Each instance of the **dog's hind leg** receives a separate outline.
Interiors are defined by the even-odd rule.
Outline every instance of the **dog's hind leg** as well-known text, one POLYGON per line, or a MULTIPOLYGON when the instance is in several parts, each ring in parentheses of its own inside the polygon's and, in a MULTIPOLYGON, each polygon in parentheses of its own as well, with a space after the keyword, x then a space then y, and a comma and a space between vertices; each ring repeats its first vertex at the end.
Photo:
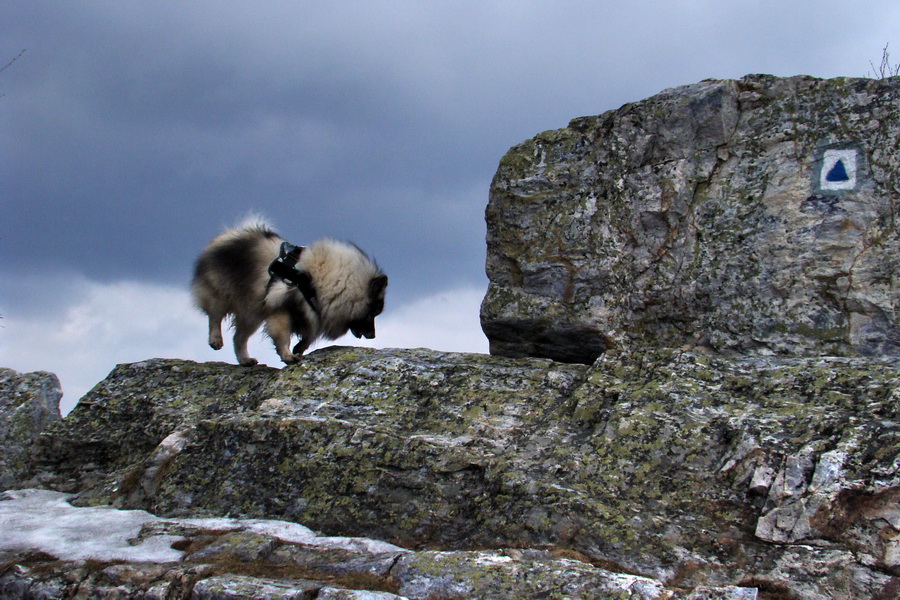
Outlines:
POLYGON ((234 320, 235 333, 233 338, 236 357, 239 363, 243 366, 252 366, 258 363, 257 359, 250 357, 247 345, 249 339, 257 330, 261 323, 260 319, 254 317, 235 315, 234 320))
POLYGON ((299 353, 292 352, 290 345, 292 330, 291 326, 292 322, 290 314, 286 312, 275 312, 268 317, 266 324, 266 331, 273 341, 277 352, 284 363, 289 365, 297 363, 300 359, 299 353))
POLYGON ((220 350, 224 344, 221 325, 224 315, 215 315, 211 313, 208 315, 209 319, 209 336, 208 341, 210 346, 215 350, 220 350))

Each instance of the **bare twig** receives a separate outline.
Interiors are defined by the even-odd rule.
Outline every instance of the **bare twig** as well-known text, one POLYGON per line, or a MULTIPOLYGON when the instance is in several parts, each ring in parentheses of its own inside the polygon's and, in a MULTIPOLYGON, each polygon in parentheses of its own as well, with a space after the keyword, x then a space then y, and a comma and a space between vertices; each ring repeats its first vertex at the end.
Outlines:
MULTIPOLYGON (((14 57, 8 62, 4 66, 0 67, 0 73, 8 68, 25 53, 27 49, 23 49, 14 57)), ((0 98, 2 98, 7 94, 0 94, 0 98)))
POLYGON ((25 53, 27 49, 22 49, 18 54, 2 67, 0 67, 0 73, 8 68, 25 53))
POLYGON ((876 76, 880 79, 897 76, 900 72, 900 63, 892 65, 890 61, 888 49, 888 44, 886 43, 883 49, 883 53, 880 64, 877 68, 871 61, 869 61, 873 71, 874 76, 876 76))

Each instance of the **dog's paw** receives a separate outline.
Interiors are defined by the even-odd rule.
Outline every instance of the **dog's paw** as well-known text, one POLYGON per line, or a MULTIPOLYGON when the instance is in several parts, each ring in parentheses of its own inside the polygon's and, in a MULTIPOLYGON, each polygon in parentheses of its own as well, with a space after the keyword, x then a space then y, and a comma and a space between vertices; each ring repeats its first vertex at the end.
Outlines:
POLYGON ((216 350, 220 350, 224 344, 223 339, 220 334, 218 335, 210 334, 208 341, 210 347, 216 350))
POLYGON ((300 362, 302 357, 300 354, 292 354, 282 358, 283 362, 287 365, 291 365, 296 364, 300 362))
POLYGON ((243 366, 253 366, 258 364, 258 360, 254 358, 248 358, 240 360, 240 364, 243 366))

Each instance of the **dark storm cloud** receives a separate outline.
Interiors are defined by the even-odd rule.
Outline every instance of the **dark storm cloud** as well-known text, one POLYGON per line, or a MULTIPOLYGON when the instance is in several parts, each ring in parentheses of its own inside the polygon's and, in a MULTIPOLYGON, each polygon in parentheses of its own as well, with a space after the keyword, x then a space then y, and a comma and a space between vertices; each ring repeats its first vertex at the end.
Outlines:
MULTIPOLYGON (((17 210, 8 223, 6 244, 21 269, 70 267, 100 280, 135 275, 172 280, 185 277, 194 251, 213 233, 253 209, 266 215, 301 242, 326 234, 352 238, 386 260, 400 264, 424 229, 429 247, 444 255, 466 255, 457 248, 462 233, 470 265, 477 268, 476 238, 458 230, 473 218, 447 222, 444 202, 471 204, 474 213, 481 213, 486 189, 474 190, 471 171, 477 153, 443 121, 440 109, 420 105, 413 89, 405 96, 394 76, 362 51, 299 45, 287 56, 259 56, 273 51, 261 39, 203 42, 184 31, 189 25, 146 24, 138 18, 98 12, 61 19, 31 22, 33 29, 20 37, 37 67, 9 80, 16 91, 7 106, 25 118, 8 120, 5 129, 16 142, 6 187, 17 210), (453 198, 454 190, 474 194, 466 198, 453 198)), ((483 181, 492 168, 486 165, 475 175, 483 181)), ((416 277, 412 270, 399 281, 416 277)))
POLYGON ((285 235, 301 244, 323 235, 350 238, 375 255, 392 276, 392 291, 420 295, 451 284, 480 284, 483 280, 483 213, 490 177, 506 148, 542 130, 564 126, 570 118, 605 111, 672 86, 710 77, 734 77, 753 72, 863 75, 870 57, 855 40, 869 32, 874 54, 897 19, 894 4, 881 2, 861 12, 843 2, 761 3, 745 9, 720 2, 661 3, 531 2, 363 3, 107 2, 39 3, 28 0, 4 3, 0 60, 28 47, 27 53, 0 77, 4 220, 0 234, 6 272, 74 271, 97 281, 130 278, 181 284, 187 279, 194 253, 210 236, 252 210, 270 217, 285 235), (842 73, 848 64, 859 65, 859 72, 842 73))

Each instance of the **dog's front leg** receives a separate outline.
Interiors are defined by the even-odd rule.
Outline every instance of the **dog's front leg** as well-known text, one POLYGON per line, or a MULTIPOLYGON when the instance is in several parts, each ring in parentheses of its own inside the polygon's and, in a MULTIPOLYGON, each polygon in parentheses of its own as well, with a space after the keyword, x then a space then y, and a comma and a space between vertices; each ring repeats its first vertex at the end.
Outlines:
POLYGON ((301 340, 294 346, 293 350, 293 354, 299 358, 306 351, 310 345, 310 341, 307 341, 308 334, 304 334, 301 340))

